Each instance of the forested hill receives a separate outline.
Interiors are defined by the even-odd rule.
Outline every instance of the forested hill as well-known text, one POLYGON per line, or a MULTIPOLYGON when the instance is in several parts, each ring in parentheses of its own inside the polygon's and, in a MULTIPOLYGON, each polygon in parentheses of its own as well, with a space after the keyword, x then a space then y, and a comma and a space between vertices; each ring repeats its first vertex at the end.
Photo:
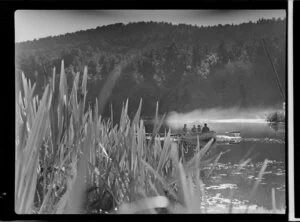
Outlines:
POLYGON ((261 41, 265 39, 269 53, 280 77, 281 84, 285 87, 286 31, 286 20, 278 19, 271 20, 260 20, 256 23, 249 22, 238 25, 222 25, 207 27, 201 27, 181 24, 176 26, 169 23, 146 22, 130 23, 125 25, 120 23, 53 37, 49 37, 16 44, 16 72, 24 71, 25 75, 37 83, 36 93, 41 94, 44 83, 44 73, 49 76, 54 65, 60 71, 60 60, 64 59, 67 76, 70 83, 77 71, 83 72, 83 66, 88 65, 89 80, 88 85, 88 100, 93 102, 98 95, 106 79, 115 66, 128 55, 136 54, 137 58, 122 72, 110 97, 108 104, 112 103, 115 112, 119 112, 123 101, 129 98, 129 112, 136 110, 139 99, 143 97, 143 115, 154 115, 156 101, 160 102, 160 112, 177 111, 190 111, 196 108, 229 107, 235 106, 242 107, 273 107, 283 103, 277 84, 275 76, 261 41))

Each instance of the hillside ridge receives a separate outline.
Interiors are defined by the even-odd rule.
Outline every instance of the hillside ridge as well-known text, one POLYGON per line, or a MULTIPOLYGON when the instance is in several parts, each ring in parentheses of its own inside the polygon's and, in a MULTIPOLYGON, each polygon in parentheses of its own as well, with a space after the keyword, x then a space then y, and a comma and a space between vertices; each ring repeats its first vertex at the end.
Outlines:
MULTIPOLYGON (((226 107, 238 106, 243 107, 280 106, 282 103, 272 68, 260 40, 265 39, 267 46, 280 78, 281 83, 285 88, 286 71, 285 67, 286 41, 286 19, 260 19, 259 21, 232 25, 224 25, 201 27, 192 25, 151 22, 140 22, 125 24, 119 23, 52 37, 48 37, 28 42, 16 43, 16 68, 17 74, 22 70, 29 79, 37 84, 36 93, 40 95, 46 80, 45 74, 52 73, 52 68, 60 69, 61 60, 64 60, 68 81, 71 85, 75 72, 83 72, 84 65, 88 66, 89 79, 88 84, 88 101, 92 104, 114 67, 129 56, 135 54, 137 58, 123 70, 109 98, 110 103, 116 112, 120 112, 122 102, 129 98, 131 104, 128 110, 136 110, 140 97, 143 97, 143 115, 152 114, 155 109, 156 101, 160 101, 160 112, 178 111, 183 112, 199 108, 226 107)), ((106 112, 109 113, 108 105, 106 112)))

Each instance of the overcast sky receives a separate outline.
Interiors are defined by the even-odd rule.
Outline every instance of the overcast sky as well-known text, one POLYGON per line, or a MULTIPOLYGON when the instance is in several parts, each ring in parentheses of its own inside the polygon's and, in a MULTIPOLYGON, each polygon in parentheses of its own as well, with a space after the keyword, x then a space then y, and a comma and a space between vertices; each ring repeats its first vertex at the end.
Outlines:
POLYGON ((250 21, 256 21, 261 18, 284 18, 286 15, 284 10, 17 10, 15 13, 15 41, 19 42, 36 39, 43 37, 51 36, 83 30, 114 23, 121 22, 125 23, 143 21, 161 21, 170 22, 174 24, 182 23, 203 26, 222 24, 237 24, 250 21))

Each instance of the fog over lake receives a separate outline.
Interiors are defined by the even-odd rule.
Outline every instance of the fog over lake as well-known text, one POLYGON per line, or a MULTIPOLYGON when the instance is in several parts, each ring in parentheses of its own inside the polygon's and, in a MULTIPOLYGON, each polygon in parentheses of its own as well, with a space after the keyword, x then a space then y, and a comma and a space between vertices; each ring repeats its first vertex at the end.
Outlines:
MULTIPOLYGON (((219 160, 213 174, 209 178, 204 180, 208 197, 209 203, 214 209, 226 207, 230 201, 232 194, 234 205, 237 209, 245 209, 249 204, 249 209, 264 209, 271 210, 271 193, 273 188, 275 190, 276 204, 281 213, 285 211, 285 138, 286 136, 284 123, 271 124, 266 121, 266 116, 273 112, 283 110, 272 108, 252 108, 248 109, 232 108, 216 108, 212 109, 199 109, 186 113, 170 112, 166 119, 166 125, 171 129, 172 133, 182 133, 183 124, 187 124, 188 131, 191 131, 193 125, 201 125, 201 128, 205 122, 210 129, 216 132, 217 136, 218 145, 214 153, 224 153, 219 160), (254 197, 250 198, 249 194, 253 188, 254 183, 258 180, 258 174, 261 168, 262 164, 266 160, 269 162, 259 187, 254 197), (236 143, 226 142, 226 138, 230 139, 229 132, 239 132, 240 137, 236 143), (250 162, 241 172, 237 170, 241 160, 251 158, 250 162), (221 138, 225 139, 221 141, 221 138)), ((207 166, 207 172, 213 166, 207 166)))
POLYGON ((178 128, 183 126, 183 124, 200 123, 227 123, 225 122, 232 123, 234 122, 239 123, 266 123, 266 117, 269 113, 280 110, 273 108, 256 108, 242 109, 234 107, 230 108, 221 108, 201 109, 197 109, 193 111, 185 113, 181 113, 173 111, 169 113, 166 119, 166 123, 172 128, 178 128))

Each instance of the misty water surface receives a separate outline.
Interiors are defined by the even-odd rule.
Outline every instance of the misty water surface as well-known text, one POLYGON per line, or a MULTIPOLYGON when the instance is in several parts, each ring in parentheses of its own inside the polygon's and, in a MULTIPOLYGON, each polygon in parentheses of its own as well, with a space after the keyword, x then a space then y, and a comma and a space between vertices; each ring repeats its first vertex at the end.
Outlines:
MULTIPOLYGON (((285 124, 269 125, 263 118, 262 112, 253 114, 248 114, 248 118, 244 118, 245 114, 239 113, 233 116, 225 110, 221 114, 219 119, 217 113, 204 121, 202 114, 198 119, 196 114, 191 115, 181 116, 173 113, 173 117, 167 119, 166 124, 174 133, 178 133, 182 132, 183 123, 186 121, 189 130, 195 125, 207 123, 211 130, 217 131, 218 136, 233 131, 239 131, 242 138, 241 142, 237 144, 233 144, 219 143, 216 149, 216 153, 223 152, 218 164, 212 175, 204 178, 209 203, 213 209, 225 208, 229 206, 231 197, 233 194, 233 207, 243 210, 248 204, 252 210, 259 209, 263 209, 272 210, 272 204, 271 193, 273 187, 275 190, 276 208, 284 212, 285 208, 285 186, 286 182, 285 165, 286 151, 285 140, 286 136, 285 131, 285 124), (257 191, 251 199, 250 194, 253 188, 254 184, 258 179, 259 172, 265 159, 269 160, 267 167, 257 191), (241 170, 237 171, 240 161, 251 157, 251 162, 241 170), (223 117, 227 115, 228 119, 223 117)), ((209 171, 212 166, 207 166, 204 171, 209 171)))

